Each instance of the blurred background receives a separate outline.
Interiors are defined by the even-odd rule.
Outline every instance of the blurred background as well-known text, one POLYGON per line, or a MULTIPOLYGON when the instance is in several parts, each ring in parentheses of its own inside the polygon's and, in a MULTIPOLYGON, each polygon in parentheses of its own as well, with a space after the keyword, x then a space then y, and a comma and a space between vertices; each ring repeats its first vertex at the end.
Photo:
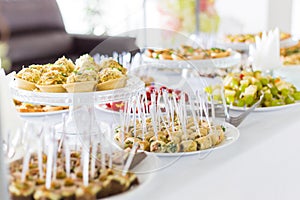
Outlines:
POLYGON ((188 33, 193 33, 196 27, 195 12, 197 3, 199 7, 199 23, 202 31, 211 32, 215 31, 222 33, 248 33, 257 32, 270 29, 278 26, 283 31, 289 32, 295 35, 300 35, 300 21, 300 13, 296 11, 300 9, 300 4, 299 0, 199 0, 199 3, 195 0, 130 0, 126 1, 110 0, 79 0, 75 1, 69 0, 57 0, 66 26, 66 30, 71 33, 80 33, 107 34, 114 35, 134 29, 146 27, 151 28, 165 28, 188 33), (146 19, 144 21, 144 15, 146 15, 146 19))
MULTIPOLYGON (((146 36, 136 30, 147 28, 163 29, 172 31, 150 37, 160 39, 161 47, 170 47, 183 41, 178 42, 176 37, 179 33, 185 37, 195 39, 204 47, 212 47, 217 40, 226 34, 235 33, 254 33, 271 30, 277 27, 284 32, 290 33, 295 37, 300 36, 300 11, 300 0, 294 0, 129 0, 125 1, 113 0, 0 0, 0 55, 2 66, 9 71, 14 70, 18 71, 22 66, 34 63, 44 63, 51 62, 58 57, 65 55, 72 58, 84 53, 88 53, 98 44, 110 36, 119 36, 132 37, 139 47, 146 42, 140 38, 146 36), (81 37, 81 36, 97 36, 92 38, 81 37)), ((131 38, 122 38, 122 44, 129 44, 119 51, 128 51, 128 45, 133 47, 131 38)), ((115 48, 118 43, 113 41, 114 45, 108 44, 111 48, 115 48)))

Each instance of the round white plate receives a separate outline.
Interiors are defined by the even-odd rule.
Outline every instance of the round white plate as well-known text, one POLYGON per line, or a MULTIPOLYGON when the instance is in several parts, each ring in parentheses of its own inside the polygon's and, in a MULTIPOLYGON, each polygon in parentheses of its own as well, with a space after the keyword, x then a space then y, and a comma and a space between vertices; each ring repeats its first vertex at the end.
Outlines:
MULTIPOLYGON (((221 41, 217 42, 217 45, 223 48, 230 48, 234 50, 243 51, 248 51, 251 44, 254 45, 256 44, 254 43, 233 43, 221 41)), ((294 38, 290 38, 280 41, 280 47, 288 47, 296 45, 299 42, 294 38)))
POLYGON ((59 114, 66 113, 70 110, 66 109, 65 110, 61 110, 48 112, 18 112, 21 117, 39 117, 49 115, 54 115, 59 114))
POLYGON ((161 157, 174 157, 187 156, 196 155, 200 154, 209 153, 215 150, 221 149, 230 145, 234 143, 238 139, 240 134, 238 129, 232 125, 226 122, 222 122, 224 123, 222 124, 225 128, 226 129, 225 134, 225 139, 223 142, 216 146, 215 147, 204 150, 198 151, 188 152, 170 153, 162 153, 144 152, 147 153, 149 155, 155 155, 161 157))
POLYGON ((144 55, 143 56, 143 60, 147 63, 155 63, 156 65, 151 66, 151 67, 159 69, 172 69, 176 68, 181 69, 190 69, 197 68, 195 69, 225 68, 231 67, 240 64, 241 60, 241 54, 237 52, 233 51, 232 51, 230 56, 222 58, 209 59, 197 60, 162 60, 150 58, 144 55))
MULTIPOLYGON (((296 102, 296 103, 279 106, 267 107, 259 107, 255 108, 253 112, 264 112, 275 111, 284 109, 293 107, 297 107, 300 106, 300 102, 296 102)), ((232 106, 231 105, 230 110, 237 111, 244 111, 248 109, 246 107, 246 109, 242 107, 232 106)))

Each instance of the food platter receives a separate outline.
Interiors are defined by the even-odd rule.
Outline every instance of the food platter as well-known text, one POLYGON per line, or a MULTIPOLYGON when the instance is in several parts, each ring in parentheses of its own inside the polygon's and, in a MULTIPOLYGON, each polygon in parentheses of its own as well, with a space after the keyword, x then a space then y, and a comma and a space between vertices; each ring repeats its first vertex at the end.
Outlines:
MULTIPOLYGON (((239 51, 248 51, 250 45, 255 45, 255 43, 251 43, 233 42, 228 42, 220 41, 216 43, 219 44, 217 45, 224 48, 228 48, 239 51)), ((287 38, 289 39, 281 40, 280 43, 280 47, 287 47, 295 45, 299 42, 293 38, 287 38)))
POLYGON ((50 115, 57 115, 65 113, 67 113, 70 111, 68 110, 58 110, 60 111, 56 111, 42 112, 18 112, 19 116, 24 117, 40 117, 50 115))
POLYGON ((57 106, 64 105, 69 105, 81 103, 85 104, 84 100, 88 97, 92 97, 92 99, 89 99, 89 102, 93 101, 95 103, 104 103, 114 101, 119 101, 128 99, 133 93, 138 92, 144 89, 144 83, 137 77, 133 76, 129 76, 125 87, 117 89, 112 90, 100 91, 91 92, 73 93, 56 93, 38 92, 19 89, 13 80, 10 85, 13 98, 23 102, 35 103, 44 104, 59 105, 57 106), (81 102, 76 102, 76 100, 81 100, 81 102))
MULTIPOLYGON (((279 106, 267 107, 258 107, 254 109, 254 112, 266 112, 282 110, 290 108, 299 108, 300 106, 300 102, 296 102, 296 103, 279 106)), ((229 106, 227 107, 231 109, 229 110, 238 111, 246 111, 247 109, 248 108, 233 106, 229 106)))
POLYGON ((238 128, 237 128, 230 124, 226 122, 225 121, 222 125, 226 128, 225 135, 225 140, 218 145, 208 149, 204 150, 189 152, 170 153, 161 153, 145 152, 149 155, 155 155, 161 157, 174 157, 189 156, 203 154, 209 153, 214 151, 220 149, 224 148, 232 144, 237 141, 240 135, 238 128))
POLYGON ((143 56, 143 61, 146 63, 154 63, 153 67, 159 69, 172 69, 176 68, 181 69, 205 69, 226 68, 238 65, 239 64, 241 59, 241 55, 237 52, 236 51, 232 51, 230 56, 222 58, 207 59, 199 60, 162 60, 150 58, 144 55, 143 56))

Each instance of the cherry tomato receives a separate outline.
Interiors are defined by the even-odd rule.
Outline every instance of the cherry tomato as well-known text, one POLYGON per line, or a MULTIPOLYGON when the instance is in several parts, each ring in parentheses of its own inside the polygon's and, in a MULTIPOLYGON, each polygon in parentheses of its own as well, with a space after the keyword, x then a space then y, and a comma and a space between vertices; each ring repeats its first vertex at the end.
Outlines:
POLYGON ((165 86, 161 86, 160 89, 160 91, 166 90, 168 88, 165 86))
POLYGON ((155 86, 150 86, 147 88, 147 92, 148 91, 151 93, 156 92, 156 90, 157 90, 155 86))
POLYGON ((172 95, 173 89, 168 88, 167 91, 170 95, 171 93, 172 95))
POLYGON ((180 95, 181 91, 182 90, 176 90, 178 89, 174 90, 174 91, 176 95, 180 95))
POLYGON ((244 74, 240 74, 240 79, 242 80, 244 76, 244 74))
POLYGON ((111 109, 115 111, 125 110, 124 109, 124 102, 120 101, 118 102, 113 102, 111 105, 111 109))

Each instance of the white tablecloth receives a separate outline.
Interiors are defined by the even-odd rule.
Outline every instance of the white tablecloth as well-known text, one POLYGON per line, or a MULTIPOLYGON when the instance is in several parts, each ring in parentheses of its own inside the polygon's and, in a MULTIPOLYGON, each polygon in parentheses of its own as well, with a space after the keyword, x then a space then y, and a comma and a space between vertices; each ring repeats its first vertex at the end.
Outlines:
MULTIPOLYGON (((297 199, 300 195, 300 154, 300 106, 292 108, 269 112, 252 112, 239 127, 240 133, 240 137, 238 141, 227 147, 219 150, 214 151, 204 157, 199 155, 183 157, 178 159, 170 158, 160 158, 160 165, 156 171, 151 174, 151 180, 144 185, 120 196, 115 197, 115 199, 150 199, 148 200, 159 199, 197 199, 214 200, 218 199, 229 200, 239 200, 270 199, 274 200, 289 199, 297 199)), ((103 119, 115 121, 117 119, 105 113, 97 111, 97 117, 103 119)), ((59 118, 54 116, 52 120, 59 118)))
MULTIPOLYGON (((241 136, 238 141, 230 146, 220 150, 216 150, 204 158, 197 156, 182 157, 173 164, 163 169, 157 171, 151 181, 147 186, 127 194, 119 199, 147 199, 151 200, 166 199, 197 199, 214 200, 218 199, 229 200, 241 200, 268 199, 277 200, 298 199, 300 195, 299 185, 300 187, 300 147, 299 143, 300 139, 300 107, 272 112, 259 112, 253 113, 239 126, 241 136)), ((174 159, 161 158, 162 166, 174 159)))

